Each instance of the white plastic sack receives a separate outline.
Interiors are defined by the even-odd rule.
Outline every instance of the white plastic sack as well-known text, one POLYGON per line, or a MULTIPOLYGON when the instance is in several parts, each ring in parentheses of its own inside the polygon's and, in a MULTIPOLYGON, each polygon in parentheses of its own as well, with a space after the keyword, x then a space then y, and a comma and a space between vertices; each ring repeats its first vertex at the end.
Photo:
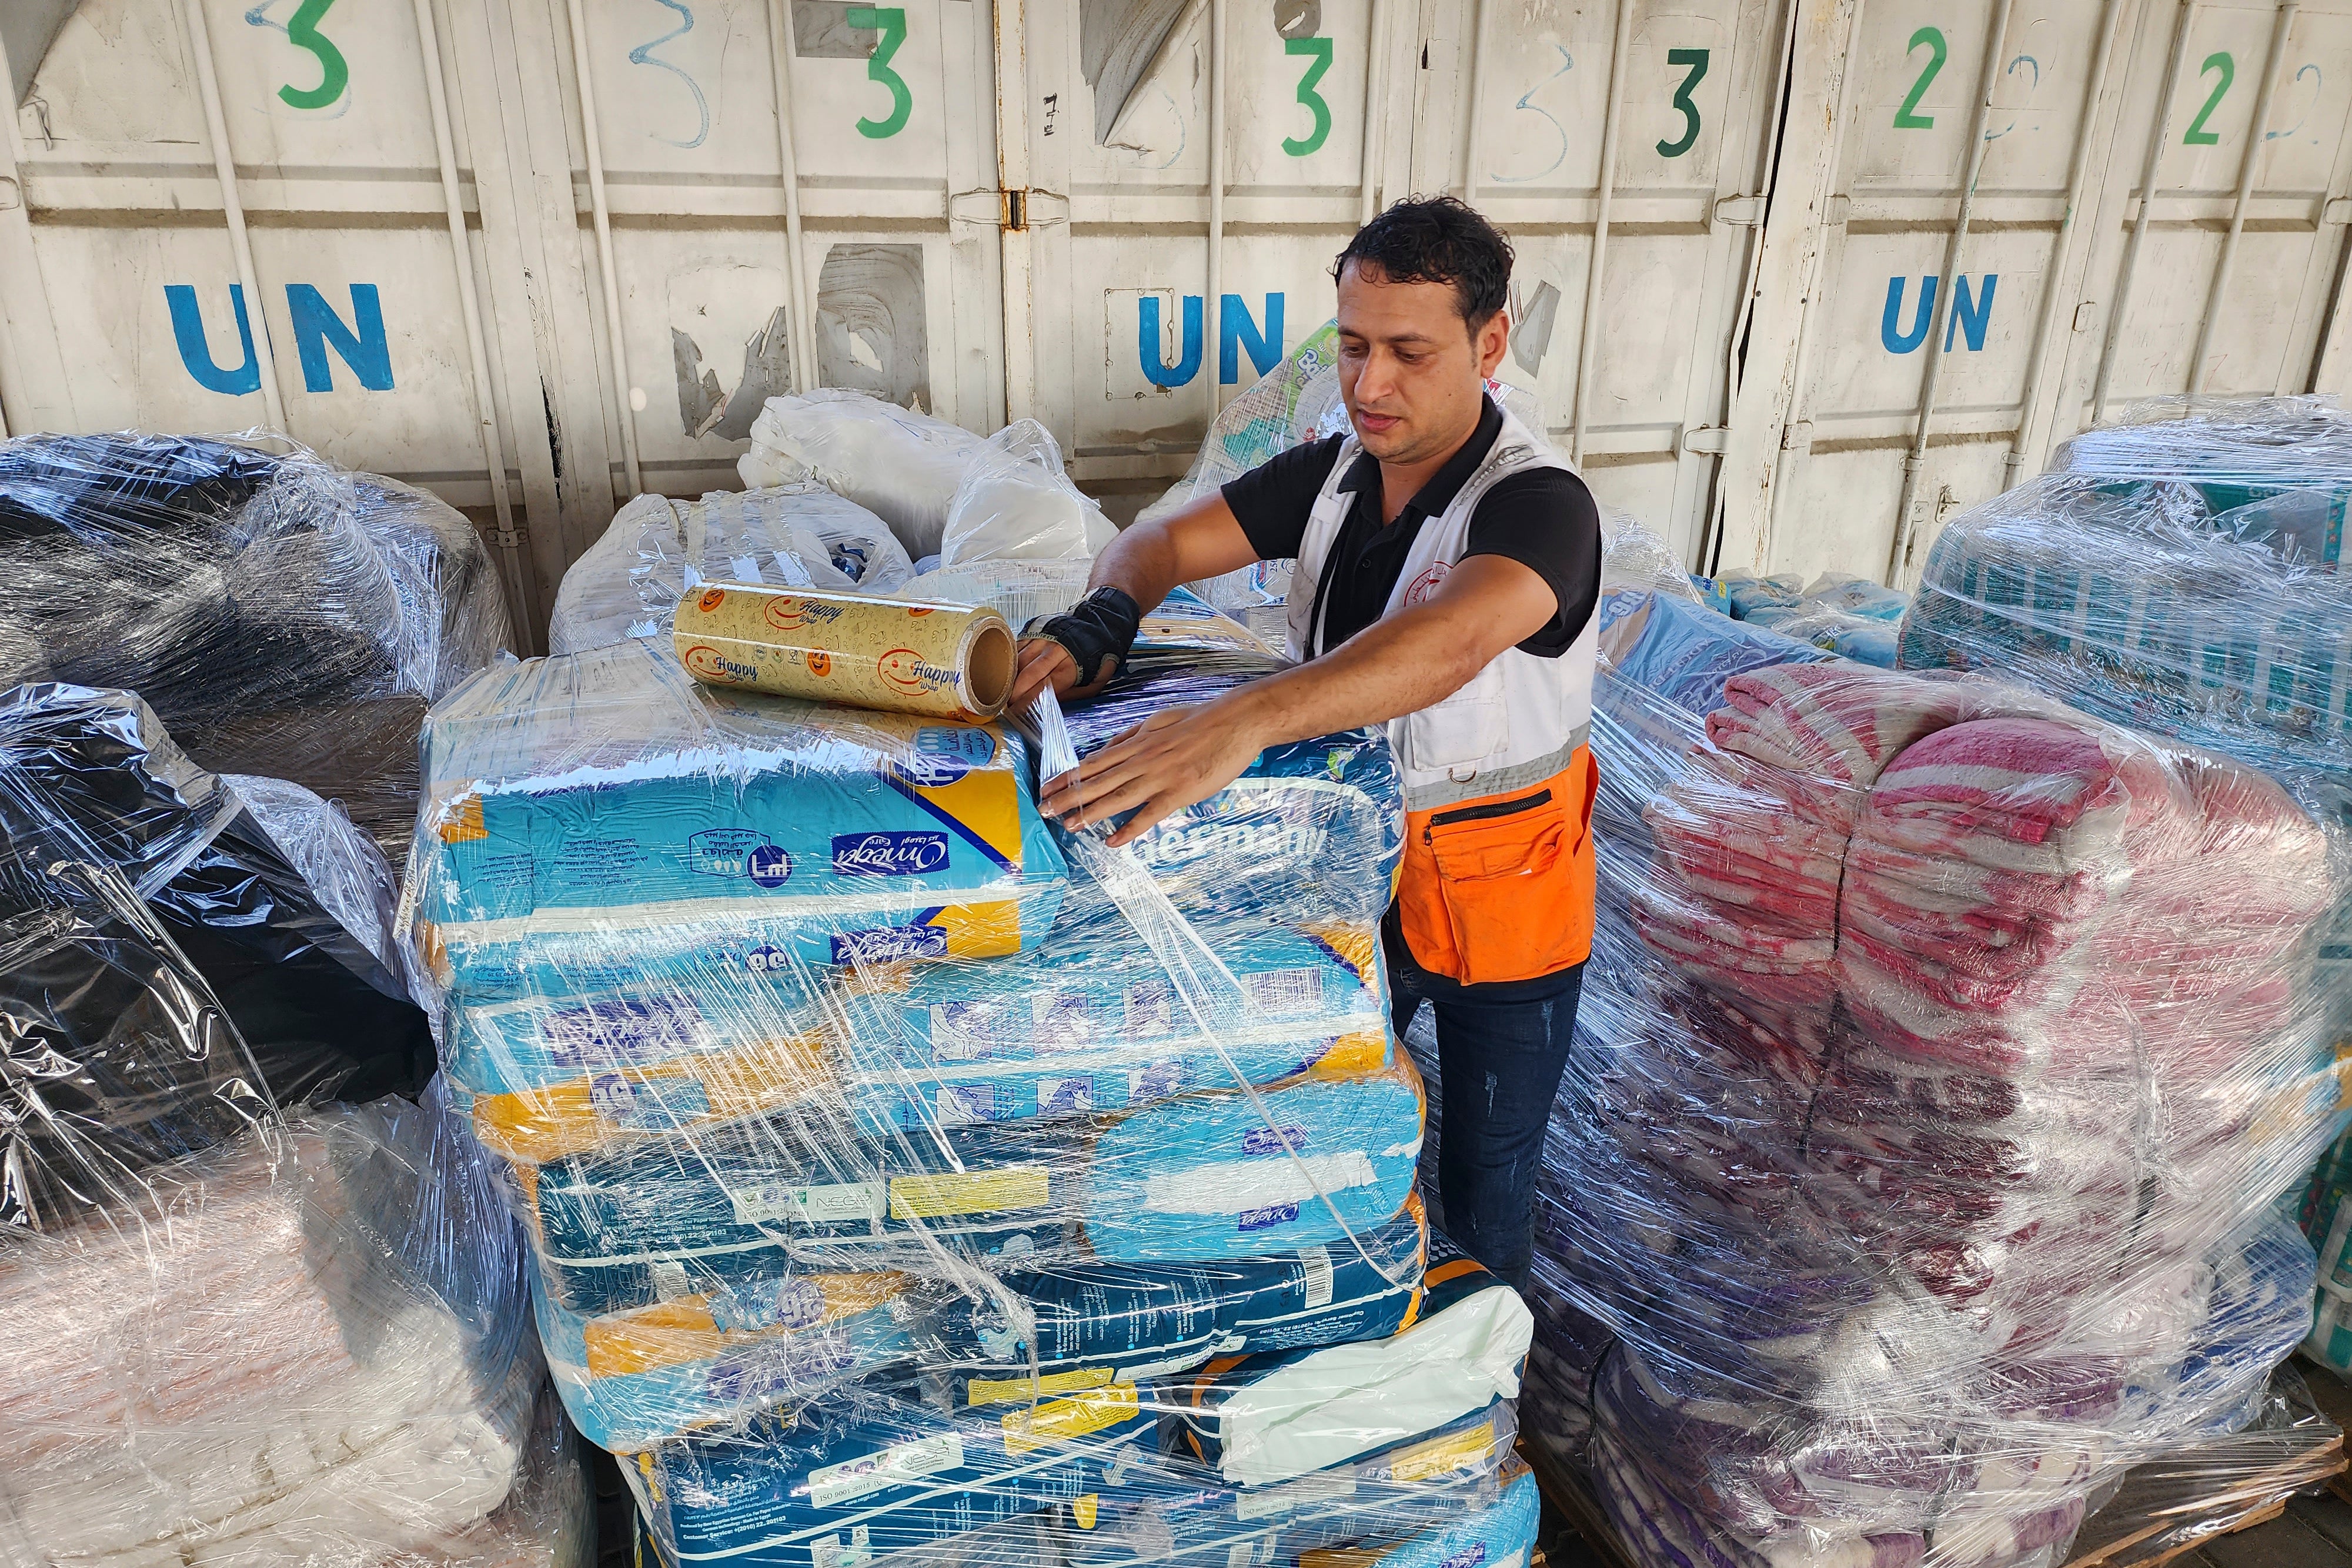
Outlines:
POLYGON ((813 477, 882 517, 913 559, 938 553, 950 507, 969 466, 985 445, 983 439, 952 424, 845 389, 818 389, 803 395, 772 397, 752 424, 752 447, 738 462, 746 486, 755 488, 813 477))
POLYGON ((641 495, 622 508, 603 536, 565 572, 551 619, 550 649, 553 653, 575 653, 625 640, 667 636, 677 601, 688 589, 709 580, 884 593, 894 592, 913 576, 913 565, 887 525, 871 512, 812 478, 751 492, 712 492, 695 503, 641 495))
POLYGON ((1066 479, 1058 449, 1049 433, 1034 420, 1021 420, 989 438, 968 469, 948 514, 940 548, 941 569, 993 559, 1090 560, 1118 532, 1096 503, 1066 479))

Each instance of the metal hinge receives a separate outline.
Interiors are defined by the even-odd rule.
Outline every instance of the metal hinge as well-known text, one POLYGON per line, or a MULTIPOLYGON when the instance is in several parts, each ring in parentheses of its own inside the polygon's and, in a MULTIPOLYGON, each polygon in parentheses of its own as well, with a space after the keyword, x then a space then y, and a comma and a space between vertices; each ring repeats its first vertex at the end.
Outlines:
POLYGON ((1069 204, 1066 195, 1039 188, 1003 189, 985 187, 951 195, 948 214, 953 223, 991 225, 1006 231, 1022 231, 1050 224, 1068 221, 1069 204))
POLYGON ((1797 421, 1784 426, 1780 448, 1784 451, 1797 451, 1808 449, 1811 444, 1813 428, 1811 421, 1797 421))
POLYGON ((499 529, 493 528, 487 532, 490 543, 501 549, 522 549, 526 543, 527 538, 526 530, 520 528, 499 529))
POLYGON ((1685 454, 1720 455, 1727 451, 1728 427, 1706 426, 1686 430, 1682 436, 1680 447, 1685 454))

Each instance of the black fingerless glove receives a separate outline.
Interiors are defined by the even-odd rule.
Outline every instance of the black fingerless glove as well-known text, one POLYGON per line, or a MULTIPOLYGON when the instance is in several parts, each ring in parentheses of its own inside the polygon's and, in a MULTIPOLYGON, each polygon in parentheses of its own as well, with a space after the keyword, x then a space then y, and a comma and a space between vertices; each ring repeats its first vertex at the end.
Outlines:
POLYGON ((1106 660, 1123 660, 1136 640, 1143 612, 1130 595, 1114 587, 1097 588, 1066 613, 1034 619, 1024 629, 1024 635, 1046 637, 1059 644, 1075 661, 1080 687, 1090 686, 1100 677, 1106 660))

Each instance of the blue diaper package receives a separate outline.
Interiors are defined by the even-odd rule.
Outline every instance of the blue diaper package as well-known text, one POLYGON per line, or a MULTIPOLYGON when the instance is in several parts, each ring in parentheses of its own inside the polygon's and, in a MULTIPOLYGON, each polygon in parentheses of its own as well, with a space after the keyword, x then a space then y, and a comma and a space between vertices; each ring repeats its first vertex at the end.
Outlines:
POLYGON ((1427 1240, 1425 1218, 1417 1196, 1391 1221, 1351 1240, 1257 1259, 1192 1264, 1130 1264, 1086 1260, 1051 1268, 1008 1269, 999 1276, 1012 1301, 944 1291, 912 1332, 925 1364, 947 1369, 959 1403, 975 1406, 1026 1399, 1034 1392, 1150 1377, 1190 1369, 1215 1356, 1384 1337, 1401 1326, 1420 1299, 1427 1240))
POLYGON ((786 954, 808 963, 1000 955, 1035 944, 1051 923, 1067 879, 1064 861, 1037 811, 1025 749, 1017 737, 994 725, 953 724, 715 690, 696 683, 667 652, 634 640, 578 654, 486 670, 435 709, 425 728, 426 797, 411 880, 434 977, 466 1000, 574 995, 635 985, 668 967, 752 970, 786 954))
POLYGON ((1082 1224, 1092 1256, 1128 1262, 1246 1259, 1332 1243, 1389 1221, 1410 1194, 1421 1128, 1420 1083, 1407 1058, 1382 1072, 1328 1078, 1310 1073, 1248 1097, 1240 1092, 1184 1095, 1121 1117, 1074 1122, 1049 1129, 969 1125, 862 1145, 812 1114, 748 1121, 609 1155, 568 1155, 538 1167, 530 1197, 543 1263, 555 1298, 569 1310, 592 1314, 772 1273, 785 1254, 842 1269, 878 1268, 944 1245, 968 1255, 1016 1260, 1061 1246, 1067 1225, 1082 1224), (1255 1108, 1262 1104, 1278 1119, 1270 1128, 1255 1108))
POLYGON ((704 1428, 731 1427, 761 1409, 809 1400, 906 1357, 911 1349, 897 1307, 910 1280, 898 1273, 843 1274, 793 1270, 713 1291, 676 1297, 648 1306, 590 1318, 566 1311, 534 1276, 538 1323, 551 1374, 572 1422, 590 1440, 612 1452, 629 1453, 704 1428))
POLYGON ((1020 1515, 1097 1498, 1148 1453, 1158 1416, 1129 1383, 954 1418, 880 1385, 845 1390, 723 1437, 667 1444, 637 1457, 631 1479, 658 1534, 680 1565, 724 1563, 735 1568, 851 1568, 890 1552, 913 1552, 1020 1515))
POLYGON ((1063 920, 1046 948, 988 964, 897 965, 853 983, 861 992, 843 1075, 854 1113, 871 1134, 1118 1111, 1198 1090, 1276 1082, 1310 1069, 1380 1071, 1391 1051, 1377 936, 1371 928, 1251 923, 1205 928, 1210 945, 1239 981, 1252 1010, 1247 1025, 1208 1039, 1128 923, 1113 913, 1085 923, 1063 920))
MULTIPOLYGON (((1194 920, 1223 921, 1250 917, 1307 923, 1377 924, 1391 901, 1403 824, 1401 780, 1384 727, 1370 727, 1265 748, 1234 782, 1207 800, 1173 812, 1134 843, 1134 852, 1181 913, 1194 920)), ((1070 737, 1082 760, 1154 713, 1208 701, 1286 667, 1280 659, 1263 653, 1138 646, 1103 695, 1072 706, 1066 716, 1070 737)), ((1081 914, 1106 906, 1102 891, 1081 879, 1071 888, 1071 904, 1081 914)))
MULTIPOLYGON (((1413 1552, 1421 1542, 1460 1530, 1464 1545, 1481 1538, 1472 1522, 1486 1519, 1508 1531, 1513 1524, 1491 1516, 1523 1472, 1512 1456, 1517 1421, 1510 1401, 1498 1400, 1379 1453, 1273 1485, 1244 1488, 1204 1480, 1198 1469, 1171 1458, 1135 1473, 1104 1499, 1103 1516, 1092 1531, 1069 1535, 1065 1553, 1069 1568, 1142 1568, 1143 1564, 1254 1563, 1353 1564, 1391 1561, 1384 1552, 1413 1552)), ((1397 1560, 1423 1568, 1423 1558, 1411 1555, 1397 1560)), ((1442 1556, 1425 1560, 1430 1568, 1447 1563, 1442 1556)), ((1459 1567, 1484 1563, 1469 1557, 1459 1567)))
POLYGON ((1412 1190, 1423 1117, 1421 1084, 1409 1058, 1400 1053, 1387 1071, 1322 1076, 1319 1071, 1256 1093, 1237 1090, 1189 1095, 1146 1108, 1113 1122, 1096 1137, 1080 1176, 1076 1201, 1088 1245, 1097 1257, 1129 1261, 1182 1261, 1250 1258, 1332 1243, 1376 1228, 1396 1214, 1412 1190))

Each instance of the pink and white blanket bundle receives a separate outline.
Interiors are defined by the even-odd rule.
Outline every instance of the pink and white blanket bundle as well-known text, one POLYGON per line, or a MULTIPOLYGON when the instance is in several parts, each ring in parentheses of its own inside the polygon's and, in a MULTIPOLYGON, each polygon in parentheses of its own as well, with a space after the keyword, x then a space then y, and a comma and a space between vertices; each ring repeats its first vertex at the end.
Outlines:
MULTIPOLYGON (((2309 935, 2333 894, 2326 836, 2267 777, 2211 755, 2168 747, 1990 682, 1937 681, 1838 664, 1781 665, 1733 676, 1684 773, 1645 813, 1656 847, 1655 877, 1631 902, 1643 940, 1722 1007, 1823 1062, 1803 1134, 1806 1165, 1842 1178, 1825 1190, 1837 1214, 1937 1296, 2018 1349, 2062 1332, 2067 1301, 2095 1287, 2147 1233, 2147 1199, 2235 1142, 2278 1094, 2309 935)), ((2216 1239, 2174 1215, 2158 1228, 2182 1250, 2216 1239)))

